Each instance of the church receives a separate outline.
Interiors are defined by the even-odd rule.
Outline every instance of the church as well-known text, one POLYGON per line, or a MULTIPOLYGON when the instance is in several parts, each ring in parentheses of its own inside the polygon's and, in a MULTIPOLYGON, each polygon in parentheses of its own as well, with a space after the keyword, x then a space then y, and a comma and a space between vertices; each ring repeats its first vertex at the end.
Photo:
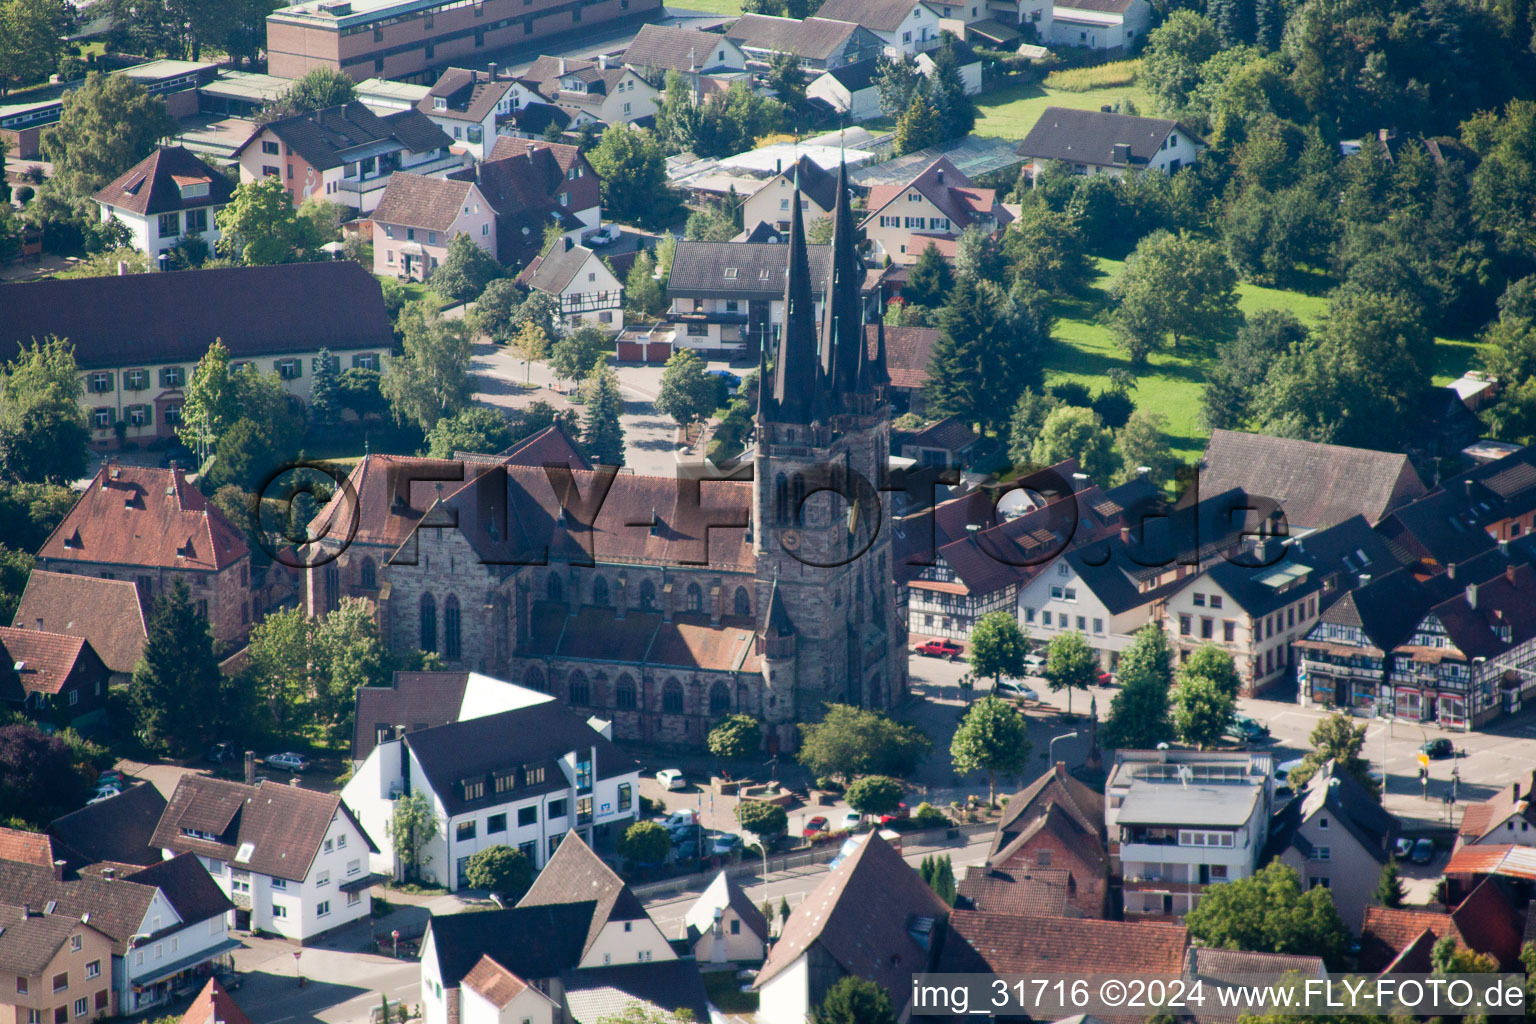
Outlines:
POLYGON ((769 752, 793 750, 799 721, 817 721, 830 701, 886 709, 903 699, 908 687, 905 621, 898 604, 890 528, 877 490, 888 477, 890 413, 883 327, 867 342, 859 258, 844 166, 839 173, 826 290, 811 279, 797 186, 786 253, 784 321, 771 362, 762 354, 750 475, 649 477, 590 465, 556 426, 498 455, 445 460, 383 455, 366 456, 310 527, 321 553, 306 574, 306 604, 320 615, 349 595, 372 599, 391 650, 432 650, 449 670, 475 670, 546 692, 575 708, 613 721, 615 739, 699 747, 719 719, 740 712, 760 720, 769 752), (817 291, 827 296, 819 325, 812 300, 817 291))

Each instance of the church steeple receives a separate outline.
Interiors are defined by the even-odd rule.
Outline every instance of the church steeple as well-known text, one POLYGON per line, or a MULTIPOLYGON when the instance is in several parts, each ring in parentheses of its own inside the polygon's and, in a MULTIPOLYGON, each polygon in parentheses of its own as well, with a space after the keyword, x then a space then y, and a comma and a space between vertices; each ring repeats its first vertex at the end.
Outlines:
POLYGON ((772 394, 773 388, 773 382, 769 380, 767 369, 767 342, 759 344, 759 360, 757 384, 757 419, 759 423, 771 418, 774 406, 772 394))
POLYGON ((863 312, 861 294, 863 266, 855 247, 856 238, 849 199, 846 159, 839 166, 836 198, 832 217, 833 229, 820 344, 820 360, 825 383, 837 402, 862 390, 859 379, 860 352, 864 347, 863 312))
POLYGON ((779 343, 775 362, 772 416, 776 421, 807 424, 819 418, 824 400, 817 397, 823 394, 817 360, 815 311, 802 217, 800 209, 801 195, 797 174, 793 193, 785 297, 785 321, 779 343))
POLYGON ((858 378, 860 392, 874 392, 883 397, 883 390, 890 381, 887 365, 883 310, 883 302, 881 312, 877 322, 875 353, 871 357, 867 343, 860 346, 858 378))

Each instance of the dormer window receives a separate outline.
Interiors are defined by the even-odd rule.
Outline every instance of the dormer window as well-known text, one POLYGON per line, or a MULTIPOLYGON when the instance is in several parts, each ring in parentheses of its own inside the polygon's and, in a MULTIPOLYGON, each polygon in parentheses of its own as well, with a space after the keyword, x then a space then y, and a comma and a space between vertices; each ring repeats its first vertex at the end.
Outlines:
POLYGON ((434 110, 447 110, 447 101, 445 97, 434 97, 434 110))
POLYGON ((241 863, 248 863, 253 855, 254 851, 254 843, 250 842, 244 842, 239 847, 234 858, 235 861, 241 863))
POLYGON ((194 180, 177 179, 180 195, 183 200, 206 197, 210 194, 210 181, 205 178, 194 180))

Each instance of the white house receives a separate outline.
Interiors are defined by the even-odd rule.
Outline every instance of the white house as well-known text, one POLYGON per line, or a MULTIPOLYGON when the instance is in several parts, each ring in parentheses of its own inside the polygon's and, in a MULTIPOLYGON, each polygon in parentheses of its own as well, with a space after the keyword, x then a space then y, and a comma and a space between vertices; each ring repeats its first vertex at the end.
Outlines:
POLYGON ((996 233, 1014 218, 999 202, 995 189, 977 187, 946 157, 939 157, 906 182, 893 185, 882 184, 871 186, 862 227, 876 257, 889 256, 895 264, 913 265, 929 244, 957 239, 966 227, 974 226, 988 234, 996 233))
POLYGON ((723 869, 688 910, 684 918, 682 937, 690 943, 696 960, 702 963, 761 961, 765 958, 769 936, 769 923, 763 913, 723 869))
POLYGON ((534 86, 545 100, 566 110, 573 116, 571 127, 577 127, 586 120, 608 124, 627 123, 655 114, 660 91, 633 69, 602 56, 593 61, 562 57, 542 56, 518 77, 534 86))
POLYGON ((1081 110, 1049 106, 1016 149, 1032 178, 1049 161, 1063 161, 1079 174, 1109 173, 1116 176, 1158 170, 1171 174, 1194 163, 1206 144, 1176 121, 1091 110, 1081 110))
POLYGON ((768 179, 742 203, 742 222, 748 231, 761 223, 772 224, 781 234, 789 231, 791 198, 796 187, 800 188, 800 203, 803 221, 806 225, 831 216, 836 199, 837 175, 823 169, 807 156, 802 155, 793 167, 781 170, 768 179))
POLYGON ((576 243, 568 234, 548 252, 534 260, 518 277, 518 283, 558 299, 562 320, 572 327, 588 322, 612 332, 622 331, 624 322, 622 285, 603 259, 592 250, 576 243))
POLYGON ((543 101, 536 91, 514 78, 498 74, 495 63, 483 72, 477 69, 448 68, 415 108, 454 139, 454 148, 461 148, 479 161, 486 158, 497 136, 497 119, 510 115, 523 104, 543 101))
MULTIPOLYGON (((784 301, 787 260, 785 245, 772 243, 679 241, 666 291, 671 305, 666 318, 678 329, 676 347, 735 353, 750 352, 753 342, 770 342, 778 336, 784 321, 784 301)), ((831 247, 824 245, 807 245, 813 296, 819 318, 831 247)))
POLYGON ((1066 0, 1054 3, 1048 26, 1048 32, 1042 32, 1043 40, 1054 46, 1069 46, 1103 50, 1127 51, 1137 45, 1150 29, 1152 10, 1148 0, 1066 0))
POLYGON ((849 121, 858 122, 880 117, 882 113, 879 101, 879 92, 876 82, 878 67, 874 59, 832 68, 816 76, 807 87, 806 94, 808 98, 819 99, 827 103, 837 112, 846 116, 849 121))
POLYGON ((1118 844, 1127 919, 1140 915, 1183 916, 1196 906, 1205 886, 1251 877, 1267 841, 1273 793, 1272 758, 1270 753, 1118 750, 1106 784, 1105 820, 1111 848, 1118 844))
MULTIPOLYGON (((378 849, 344 800, 335 795, 268 780, 243 784, 190 774, 181 777, 151 840, 167 857, 186 852, 195 853, 216 883, 235 905, 232 925, 238 930, 263 930, 302 942, 371 914, 370 886, 380 879, 370 873, 369 860, 378 849)), ((254 765, 247 760, 247 778, 254 777, 254 765)))
POLYGON ((1458 830, 1457 846, 1478 845, 1536 846, 1536 768, 1527 775, 1505 786, 1484 802, 1467 806, 1458 830))
POLYGON ((924 0, 827 0, 817 12, 818 18, 855 23, 872 32, 881 39, 890 55, 905 54, 915 56, 940 44, 942 5, 924 0))
POLYGON ((560 1012, 558 1003, 534 984, 529 983, 484 954, 462 981, 459 1018, 460 1024, 558 1024, 560 1012))
MULTIPOLYGON (((463 887, 468 860, 476 851, 504 844, 521 849, 537 866, 545 864, 568 832, 575 831, 589 838, 614 835, 637 818, 639 769, 583 718, 557 702, 546 701, 495 714, 417 730, 376 744, 341 793, 368 830, 382 829, 393 813, 394 800, 417 793, 424 795, 439 823, 437 835, 424 847, 423 875, 454 890, 463 887)), ((384 850, 373 861, 379 870, 393 874, 399 870, 391 850, 384 850)))
POLYGON ((131 234, 133 247, 150 255, 152 269, 157 269, 156 256, 190 238, 200 238, 212 250, 220 237, 215 217, 232 196, 233 184, 228 177, 181 147, 161 147, 93 195, 104 223, 116 218, 131 234))
POLYGON ((624 64, 652 80, 674 70, 683 75, 694 85, 704 75, 739 73, 746 69, 746 58, 740 47, 722 35, 704 32, 697 29, 646 24, 642 26, 622 57, 624 64))

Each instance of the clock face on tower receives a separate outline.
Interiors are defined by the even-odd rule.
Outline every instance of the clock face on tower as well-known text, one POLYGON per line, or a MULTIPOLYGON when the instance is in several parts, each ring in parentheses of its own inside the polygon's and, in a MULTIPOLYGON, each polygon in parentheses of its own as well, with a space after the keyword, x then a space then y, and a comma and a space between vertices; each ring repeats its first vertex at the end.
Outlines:
POLYGON ((789 551, 794 551, 798 549, 800 545, 800 539, 797 531, 791 530, 785 530, 781 536, 781 544, 783 548, 789 551))

